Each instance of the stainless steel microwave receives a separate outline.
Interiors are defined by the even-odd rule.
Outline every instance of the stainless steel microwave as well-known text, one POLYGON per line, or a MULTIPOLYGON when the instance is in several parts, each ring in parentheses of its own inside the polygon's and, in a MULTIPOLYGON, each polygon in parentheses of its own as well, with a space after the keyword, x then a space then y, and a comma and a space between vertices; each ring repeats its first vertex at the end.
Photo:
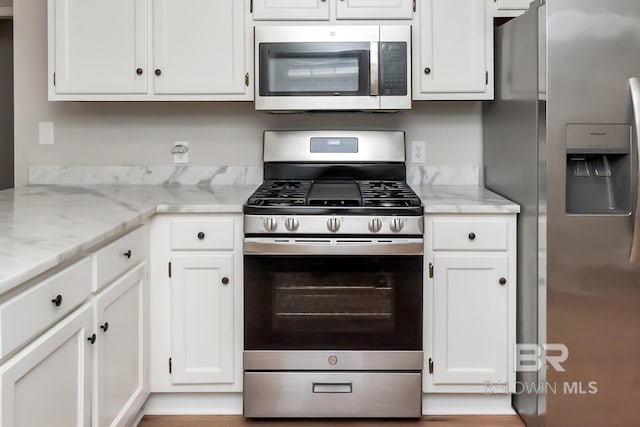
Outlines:
POLYGON ((284 111, 314 110, 398 110, 411 108, 411 27, 407 25, 363 26, 256 26, 255 31, 255 51, 256 81, 255 106, 257 110, 284 111))

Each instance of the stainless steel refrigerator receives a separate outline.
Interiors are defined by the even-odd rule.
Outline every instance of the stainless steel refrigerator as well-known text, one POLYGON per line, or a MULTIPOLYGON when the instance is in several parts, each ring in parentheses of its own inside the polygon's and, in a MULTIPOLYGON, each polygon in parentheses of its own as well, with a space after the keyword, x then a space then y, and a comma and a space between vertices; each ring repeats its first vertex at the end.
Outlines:
MULTIPOLYGON (((532 3, 530 11, 496 28, 496 99, 484 104, 484 174, 487 187, 519 203, 523 209, 518 221, 518 343, 550 345, 539 371, 535 362, 519 364, 514 405, 528 426, 569 427, 625 427, 640 426, 640 264, 640 234, 638 158, 640 101, 639 84, 629 79, 640 78, 640 0, 539 0, 532 3)), ((531 361, 532 347, 520 355, 531 361)))

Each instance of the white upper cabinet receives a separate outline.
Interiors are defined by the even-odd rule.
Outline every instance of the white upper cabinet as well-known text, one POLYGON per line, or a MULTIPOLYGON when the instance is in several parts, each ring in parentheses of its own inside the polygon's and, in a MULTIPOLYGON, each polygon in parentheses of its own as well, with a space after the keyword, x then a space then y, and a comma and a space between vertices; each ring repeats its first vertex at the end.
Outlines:
POLYGON ((336 9, 336 15, 337 19, 412 19, 414 10, 414 0, 337 0, 336 9))
POLYGON ((495 0, 493 3, 493 16, 500 17, 514 17, 519 15, 529 9, 531 0, 495 0))
POLYGON ((142 94, 147 92, 147 0, 49 0, 49 26, 53 31, 49 38, 50 84, 50 95, 61 94, 142 94))
POLYGON ((492 20, 487 11, 489 2, 482 0, 418 0, 418 23, 414 29, 414 48, 413 55, 414 71, 413 100, 421 100, 493 99, 493 33, 492 20))
POLYGON ((253 79, 249 72, 253 67, 253 40, 248 11, 249 0, 49 0, 49 99, 59 101, 155 101, 168 100, 185 101, 196 100, 210 101, 253 100, 253 79))
POLYGON ((329 9, 329 0, 253 0, 253 20, 329 20, 330 16, 329 9))
POLYGON ((495 0, 497 9, 500 10, 525 10, 529 9, 530 3, 534 0, 495 0))
POLYGON ((412 20, 414 9, 415 0, 253 0, 253 20, 293 20, 300 21, 329 20, 333 19, 342 20, 351 20, 370 19, 375 20, 398 19, 412 20), (331 16, 335 10, 335 16, 331 16))
POLYGON ((197 94, 244 95, 247 91, 248 82, 245 82, 246 67, 245 36, 245 2, 236 0, 217 1, 205 0, 153 0, 153 40, 154 68, 153 85, 155 94, 197 94))

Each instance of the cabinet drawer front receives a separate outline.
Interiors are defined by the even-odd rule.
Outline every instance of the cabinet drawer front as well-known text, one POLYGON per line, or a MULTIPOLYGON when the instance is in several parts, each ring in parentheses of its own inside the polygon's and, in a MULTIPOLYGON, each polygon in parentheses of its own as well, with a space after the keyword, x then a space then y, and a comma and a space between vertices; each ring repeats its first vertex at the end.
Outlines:
POLYGON ((0 358, 4 358, 8 354, 29 341, 69 313, 89 297, 91 290, 91 278, 92 266, 90 258, 86 258, 56 274, 0 305, 0 358))
POLYGON ((146 241, 144 232, 145 228, 139 228, 133 231, 101 249, 95 254, 96 262, 96 282, 93 289, 95 291, 101 288, 141 261, 146 257, 146 241))
POLYGON ((175 250, 233 250, 234 246, 234 220, 230 218, 210 220, 176 220, 172 221, 171 230, 171 247, 175 250))
POLYGON ((299 417, 304 411, 304 416, 313 417, 362 417, 364 413, 368 417, 421 417, 421 374, 417 372, 390 373, 384 372, 343 372, 339 373, 311 372, 245 372, 244 377, 244 416, 249 417, 299 417))
POLYGON ((508 224, 506 219, 467 220, 461 219, 437 219, 433 221, 433 250, 507 250, 507 240, 508 224))

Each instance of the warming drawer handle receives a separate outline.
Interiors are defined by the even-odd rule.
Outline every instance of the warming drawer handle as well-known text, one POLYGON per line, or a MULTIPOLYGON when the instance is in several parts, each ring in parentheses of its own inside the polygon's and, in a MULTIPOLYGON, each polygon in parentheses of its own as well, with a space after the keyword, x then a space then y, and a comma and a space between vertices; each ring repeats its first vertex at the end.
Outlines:
POLYGON ((313 382, 313 393, 352 393, 352 382, 340 383, 319 383, 313 382))
MULTIPOLYGON (((636 146, 635 147, 638 158, 638 164, 640 169, 640 80, 634 77, 629 79, 631 93, 633 112, 633 125, 635 133, 636 146)), ((636 202, 633 223, 633 237, 630 258, 630 262, 635 263, 640 262, 640 170, 635 172, 637 173, 636 192, 636 202)))

